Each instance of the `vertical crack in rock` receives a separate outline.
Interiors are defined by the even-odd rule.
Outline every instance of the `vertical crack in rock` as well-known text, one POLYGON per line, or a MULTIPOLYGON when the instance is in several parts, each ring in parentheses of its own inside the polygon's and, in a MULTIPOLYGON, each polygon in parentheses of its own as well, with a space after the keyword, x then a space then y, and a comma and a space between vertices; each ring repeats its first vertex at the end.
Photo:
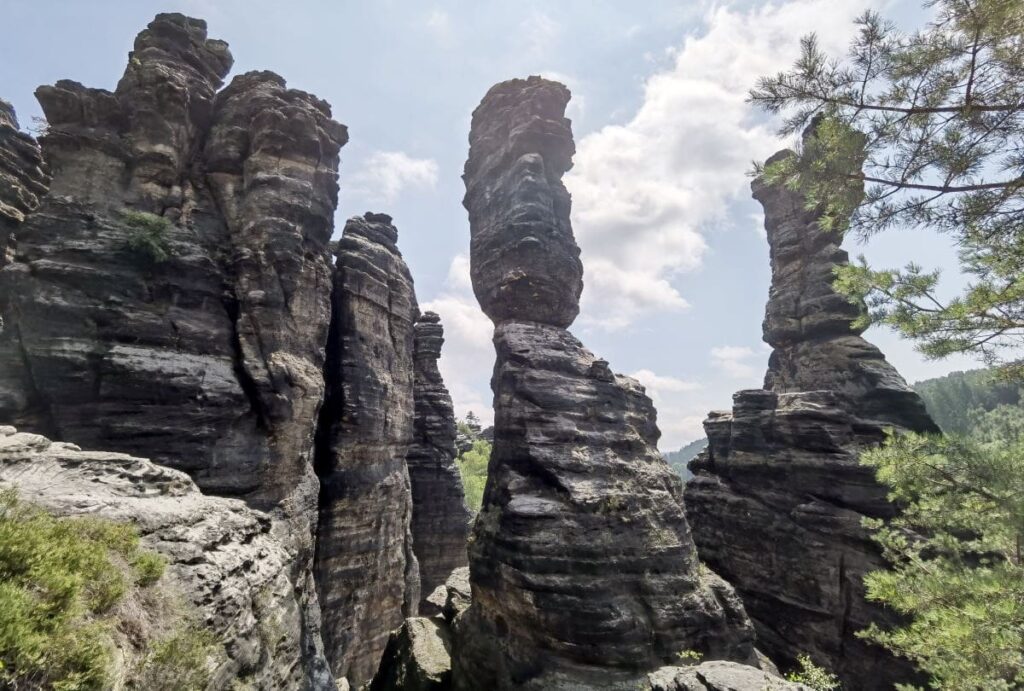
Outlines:
MULTIPOLYGON (((3 316, 13 327, 0 334, 0 420, 15 421, 24 432, 58 432, 59 441, 145 457, 188 473, 204 492, 242 497, 255 508, 271 511, 273 532, 290 554, 284 574, 292 590, 273 594, 286 599, 301 623, 273 648, 256 638, 256 659, 243 663, 247 677, 288 688, 330 688, 333 684, 320 644, 320 615, 312 573, 318 490, 313 467, 314 432, 324 388, 323 370, 330 313, 331 268, 328 247, 337 199, 338 153, 348 136, 321 99, 286 87, 284 80, 270 72, 243 73, 218 93, 233 61, 225 43, 207 37, 205 22, 178 14, 160 14, 137 37, 124 74, 113 93, 64 80, 36 91, 49 125, 39 142, 53 175, 50 191, 17 228, 17 251, 0 271, 3 316)), ((7 109, 0 108, 0 150, 29 144, 5 129, 7 109)), ((31 174, 35 159, 29 157, 16 167, 31 174)), ((10 155, 0 155, 0 171, 6 171, 10 155)), ((1 184, 5 225, 10 215, 1 184)), ((20 208, 31 210, 33 202, 25 195, 20 208)), ((240 648, 228 654, 250 655, 240 648)))
POLYGON ((9 262, 9 253, 13 251, 12 236, 25 218, 39 207, 41 197, 47 193, 51 178, 38 143, 30 136, 20 131, 15 111, 9 103, 0 99, 0 269, 9 262))
POLYGON ((372 679, 392 630, 400 627, 405 615, 414 615, 419 598, 419 575, 412 549, 411 528, 412 500, 406 460, 413 429, 413 362, 414 322, 418 314, 412 279, 397 247, 397 231, 386 214, 370 214, 348 220, 337 248, 327 368, 327 392, 318 432, 317 467, 321 482, 320 517, 315 571, 324 615, 323 639, 331 666, 337 678, 346 677, 355 688, 372 679))
MULTIPOLYGON (((885 429, 937 432, 921 401, 876 347, 864 340, 851 326, 860 309, 833 290, 834 268, 849 261, 847 253, 839 248, 842 236, 822 230, 817 222, 822 210, 807 210, 800 194, 756 179, 752 185, 754 196, 764 207, 772 270, 772 284, 764 322, 764 339, 773 349, 763 389, 736 392, 731 413, 712 412, 705 422, 710 447, 690 465, 697 475, 686 487, 687 512, 702 559, 737 588, 757 628, 759 647, 783 662, 792 662, 800 652, 839 673, 848 689, 881 688, 912 679, 911 665, 854 636, 871 622, 893 623, 893 613, 864 600, 863 574, 884 564, 861 523, 863 516, 882 517, 893 515, 884 488, 876 483, 871 470, 859 464, 859 452, 884 440, 885 429)), ((795 154, 783 150, 769 161, 795 154)))
POLYGON ((471 515, 466 507, 461 478, 456 462, 455 436, 457 432, 452 400, 437 367, 444 339, 440 317, 432 312, 426 312, 415 322, 414 355, 414 410, 413 439, 406 459, 411 480, 413 506, 412 525, 413 544, 420 570, 421 609, 430 606, 425 599, 438 587, 444 584, 453 570, 467 565, 466 545, 471 515))
POLYGON ((566 330, 577 314, 583 272, 569 219, 570 198, 561 181, 574 153, 570 124, 563 114, 570 95, 563 85, 532 76, 495 85, 474 112, 464 179, 472 236, 471 253, 473 287, 483 310, 495 323, 496 361, 492 383, 495 399, 494 444, 483 505, 475 523, 469 549, 472 606, 457 620, 453 675, 460 689, 607 688, 640 680, 646 672, 676 660, 681 651, 692 649, 712 658, 747 660, 752 654, 753 629, 728 585, 700 566, 683 510, 681 482, 655 449, 659 433, 652 404, 639 383, 610 370, 566 330))

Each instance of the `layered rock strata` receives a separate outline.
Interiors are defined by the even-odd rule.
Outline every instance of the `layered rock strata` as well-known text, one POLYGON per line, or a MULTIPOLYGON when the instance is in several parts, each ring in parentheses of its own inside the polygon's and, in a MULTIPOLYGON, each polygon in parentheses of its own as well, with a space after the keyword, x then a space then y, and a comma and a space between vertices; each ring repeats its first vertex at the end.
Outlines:
POLYGON ((824 231, 817 222, 822 210, 807 208, 800 194, 756 179, 751 188, 763 206, 771 257, 772 283, 764 324, 764 339, 773 349, 763 389, 736 392, 731 413, 711 413, 705 424, 710 447, 689 465, 697 476, 686 485, 687 512, 702 559, 736 587, 757 628, 759 646, 778 661, 789 663, 802 651, 840 675, 848 689, 885 688, 911 677, 910 665, 855 637, 870 623, 893 622, 893 613, 864 601, 863 575, 884 565, 861 522, 864 517, 888 517, 895 511, 869 469, 859 464, 859 452, 884 440, 887 429, 937 432, 922 403, 876 347, 865 341, 851 325, 860 309, 833 290, 834 269, 849 259, 840 247, 841 234, 824 231))
POLYGON ((13 249, 11 245, 12 236, 25 217, 37 209, 41 198, 48 190, 50 182, 49 169, 43 159, 39 144, 30 136, 21 132, 13 106, 0 99, 0 269, 6 264, 13 249))
POLYGON ((397 231, 387 215, 371 213, 348 220, 337 248, 327 368, 327 394, 318 431, 317 468, 322 483, 316 569, 320 595, 325 614, 323 636, 333 672, 357 687, 372 678, 392 630, 401 626, 404 617, 416 615, 420 581, 410 528, 413 508, 406 459, 413 434, 414 324, 418 311, 411 277, 397 246, 397 231))
MULTIPOLYGON (((187 474, 123 454, 81 450, 73 444, 51 442, 44 437, 0 426, 0 486, 17 486, 21 498, 58 515, 89 516, 136 524, 144 546, 159 553, 167 560, 167 571, 161 579, 162 589, 173 602, 168 614, 194 616, 218 643, 210 689, 232 688, 237 681, 252 689, 309 689, 306 662, 303 606, 288 575, 295 568, 295 555, 278 521, 236 499, 203 495, 187 474)), ((114 660, 114 678, 123 678, 132 666, 125 647, 114 660)), ((137 628, 144 617, 157 617, 152 623, 157 629, 175 623, 160 619, 160 612, 132 613, 137 628)))
POLYGON ((454 570, 467 565, 466 546, 470 523, 470 513, 466 506, 461 477, 455 461, 456 454, 455 441, 457 431, 452 401, 438 368, 438 362, 444 340, 440 317, 432 312, 426 312, 415 322, 414 347, 414 414, 412 443, 406 457, 412 492, 413 510, 411 527, 414 548, 420 571, 421 608, 430 606, 425 600, 454 570))
POLYGON ((694 650, 711 658, 748 659, 752 652, 752 630, 741 605, 724 582, 700 566, 683 511, 681 482, 655 449, 659 433, 652 404, 637 381, 615 374, 565 330, 577 313, 582 271, 569 220, 570 200, 561 180, 574 152, 569 121, 563 115, 570 94, 563 85, 534 76, 493 86, 474 113, 465 176, 472 237, 472 277, 476 296, 496 325, 494 339, 497 356, 492 382, 495 398, 494 444, 482 509, 476 519, 469 550, 472 605, 457 621, 453 679, 459 689, 635 688, 647 672, 673 661, 682 650, 694 650))
POLYGON ((0 273, 4 330, 0 338, 0 420, 63 442, 141 456, 188 473, 204 492, 242 497, 252 506, 272 512, 290 555, 285 573, 298 600, 304 633, 301 668, 310 687, 329 688, 333 683, 320 648, 320 616, 311 571, 318 492, 312 457, 315 426, 324 388, 322 373, 330 314, 331 265, 328 249, 336 203, 339 150, 348 136, 322 100, 287 87, 282 78, 267 72, 243 74, 218 93, 233 60, 224 42, 207 38, 205 22, 176 14, 161 14, 137 37, 124 74, 113 93, 64 80, 36 91, 49 125, 39 143, 53 176, 49 192, 17 230, 16 251, 0 273))

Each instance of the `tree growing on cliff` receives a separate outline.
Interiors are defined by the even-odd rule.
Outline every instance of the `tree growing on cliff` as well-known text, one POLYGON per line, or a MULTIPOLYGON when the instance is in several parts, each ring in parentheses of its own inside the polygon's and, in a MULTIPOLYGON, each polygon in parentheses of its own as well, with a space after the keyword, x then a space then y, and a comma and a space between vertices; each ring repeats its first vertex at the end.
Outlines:
POLYGON ((967 438, 906 435, 892 438, 886 446, 865 453, 862 461, 875 468, 879 480, 890 488, 890 498, 904 508, 902 514, 886 522, 868 522, 892 569, 871 572, 865 579, 869 599, 881 602, 911 617, 906 625, 885 631, 874 625, 860 634, 916 662, 938 688, 977 689, 1009 689, 1024 686, 1024 450, 1024 437, 1014 441, 982 442, 967 438))
POLYGON ((970 352, 1004 366, 1004 373, 1024 375, 1020 351, 1024 343, 1024 4, 1018 0, 931 0, 934 17, 921 31, 905 35, 872 10, 858 18, 859 32, 844 60, 824 55, 813 35, 802 38, 802 54, 792 70, 760 79, 749 100, 770 112, 787 114, 781 133, 792 134, 819 116, 817 134, 799 155, 754 168, 772 181, 804 192, 809 209, 822 209, 824 224, 865 235, 899 227, 928 227, 949 235, 958 247, 961 266, 971 281, 961 295, 944 301, 937 292, 939 273, 910 262, 904 269, 874 270, 862 260, 841 270, 836 286, 854 300, 864 300, 869 308, 863 320, 888 324, 917 342, 921 352, 936 359, 957 352, 970 352))

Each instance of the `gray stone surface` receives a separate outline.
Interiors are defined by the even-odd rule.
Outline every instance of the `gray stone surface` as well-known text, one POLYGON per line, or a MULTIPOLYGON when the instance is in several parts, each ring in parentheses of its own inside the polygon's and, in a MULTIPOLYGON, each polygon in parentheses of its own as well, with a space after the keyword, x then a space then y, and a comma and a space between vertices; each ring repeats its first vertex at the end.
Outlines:
POLYGON ((474 291, 484 312, 496 323, 510 319, 536 321, 567 328, 578 314, 583 271, 570 223, 571 199, 560 178, 571 166, 575 150, 569 120, 563 115, 571 94, 564 85, 538 77, 508 80, 492 87, 474 112, 470 135, 470 150, 463 177, 467 189, 463 203, 469 213, 471 228, 471 274, 474 291))
POLYGON ((638 382, 615 374, 565 329, 577 315, 582 273, 569 220, 569 200, 559 178, 571 166, 572 137, 564 112, 569 92, 560 84, 534 77, 493 86, 474 113, 465 178, 472 236, 471 271, 475 292, 484 310, 495 322, 496 363, 492 383, 495 399, 494 444, 482 509, 476 519, 469 549, 472 605, 455 619, 454 684, 461 689, 515 689, 634 688, 644 673, 671 662, 681 650, 693 649, 713 658, 752 659, 753 630, 739 602, 726 584, 700 566, 683 510, 681 481, 655 449, 659 434, 653 405, 638 382))
POLYGON ((303 603, 290 578, 300 557, 289 534, 289 523, 249 507, 240 499, 204 496, 186 474, 139 458, 111 452, 83 451, 73 444, 52 442, 39 435, 17 432, 11 427, 0 427, 0 486, 15 486, 22 498, 59 515, 87 515, 136 524, 145 547, 157 551, 168 560, 164 578, 198 614, 202 623, 223 646, 223 657, 213 676, 213 688, 230 688, 234 680, 245 682, 249 688, 271 691, 282 689, 335 689, 329 679, 317 683, 309 671, 309 653, 304 648, 305 625, 303 603))
POLYGON ((451 687, 451 651, 450 632, 445 622, 421 617, 407 619, 399 630, 391 635, 378 672, 370 686, 370 691, 448 691, 451 687))
POLYGON ((414 321, 418 313, 411 276, 397 248, 397 231, 387 215, 370 213, 348 220, 337 250, 332 319, 326 372, 327 394, 318 431, 317 468, 322 483, 316 573, 324 616, 324 641, 334 673, 358 687, 372 678, 391 632, 401 626, 404 616, 415 616, 419 598, 419 575, 411 538, 412 498, 406 460, 413 432, 413 361, 414 321))
POLYGON ((460 473, 455 462, 456 426, 452 401, 437 365, 443 342, 443 328, 437 314, 428 311, 415 322, 414 351, 414 418, 412 442, 406 457, 412 489, 413 511, 411 528, 414 548, 420 571, 421 612, 427 613, 431 606, 427 599, 432 591, 443 584, 452 571, 467 564, 466 545, 470 524, 470 513, 466 506, 460 473))
POLYGON ((665 667, 649 675, 648 680, 650 691, 813 691, 810 687, 799 683, 789 682, 753 667, 725 661, 709 661, 695 666, 675 667, 665 667))
POLYGON ((890 688, 895 682, 913 680, 911 665, 854 636, 870 623, 894 623, 894 613, 864 600, 863 574, 884 565, 879 552, 860 523, 864 517, 890 517, 895 509, 869 469, 859 464, 860 451, 883 442, 886 430, 937 431, 921 401, 879 351, 851 327, 859 309, 832 290, 833 270, 849 259, 838 246, 842 238, 818 227, 819 210, 808 210, 797 192, 768 186, 758 178, 751 187, 765 210, 765 225, 771 250, 772 284, 764 325, 764 339, 773 349, 763 389, 736 392, 731 412, 712 412, 705 422, 710 447, 689 465, 697 476, 686 487, 686 507, 701 558, 735 587, 756 625, 759 648, 784 665, 792 664, 801 652, 838 674, 848 689, 890 688))
POLYGON ((36 91, 49 125, 39 142, 53 175, 50 191, 17 230, 16 252, 0 272, 0 303, 6 328, 0 336, 0 420, 62 441, 141 456, 188 473, 205 492, 239 497, 287 522, 294 553, 287 573, 303 611, 305 670, 314 686, 331 683, 320 649, 319 612, 311 571, 318 492, 312 456, 316 419, 323 392, 322 372, 330 313, 330 258, 327 250, 337 198, 338 152, 348 136, 323 101, 289 88, 273 73, 243 74, 217 93, 233 61, 225 43, 207 37, 205 22, 178 14, 160 14, 137 37, 125 71, 113 93, 64 80, 36 91))
POLYGON ((13 249, 12 236, 28 214, 38 209, 41 197, 48 191, 50 181, 49 169, 44 161, 38 143, 30 136, 20 131, 15 111, 9 103, 0 99, 0 269, 6 264, 13 249))

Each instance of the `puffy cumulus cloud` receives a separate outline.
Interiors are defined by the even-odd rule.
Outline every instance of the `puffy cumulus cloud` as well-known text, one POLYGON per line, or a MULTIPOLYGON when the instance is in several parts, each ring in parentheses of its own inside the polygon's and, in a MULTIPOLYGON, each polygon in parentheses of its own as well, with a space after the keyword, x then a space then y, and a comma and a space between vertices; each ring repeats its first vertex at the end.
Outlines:
POLYGON ((621 328, 646 313, 683 310, 688 302, 671 283, 674 275, 699 267, 707 247, 704 235, 709 227, 726 221, 730 203, 747 193, 749 161, 765 157, 781 146, 773 125, 764 118, 755 119, 745 96, 758 77, 787 68, 798 55, 798 35, 816 31, 826 52, 843 51, 854 30, 852 19, 873 1, 796 0, 743 10, 717 5, 706 15, 704 32, 689 36, 673 54, 672 66, 647 78, 642 103, 631 120, 621 125, 610 125, 580 139, 574 168, 565 179, 574 199, 573 221, 586 269, 587 289, 584 293, 583 322, 611 329, 621 328))
POLYGON ((486 426, 493 422, 493 409, 490 393, 487 387, 494 362, 494 352, 492 344, 493 326, 478 305, 472 292, 468 256, 460 254, 453 258, 443 290, 435 299, 419 304, 422 311, 433 311, 439 314, 445 330, 445 340, 439 366, 454 403, 456 415, 461 418, 472 410, 486 426))
POLYGON ((433 159, 418 159, 400 151, 377 151, 370 154, 350 179, 349 188, 354 193, 367 199, 390 204, 394 202, 406 188, 421 188, 430 189, 436 186, 439 173, 438 165, 433 159))
POLYGON ((629 375, 644 385, 652 399, 664 392, 671 392, 671 393, 695 390, 701 388, 698 383, 692 382, 669 376, 665 376, 659 375, 648 369, 641 369, 629 375))
POLYGON ((711 348, 710 355, 713 366, 722 371, 730 377, 740 379, 748 379, 756 376, 757 370, 753 362, 756 354, 753 349, 745 346, 719 346, 711 348))

